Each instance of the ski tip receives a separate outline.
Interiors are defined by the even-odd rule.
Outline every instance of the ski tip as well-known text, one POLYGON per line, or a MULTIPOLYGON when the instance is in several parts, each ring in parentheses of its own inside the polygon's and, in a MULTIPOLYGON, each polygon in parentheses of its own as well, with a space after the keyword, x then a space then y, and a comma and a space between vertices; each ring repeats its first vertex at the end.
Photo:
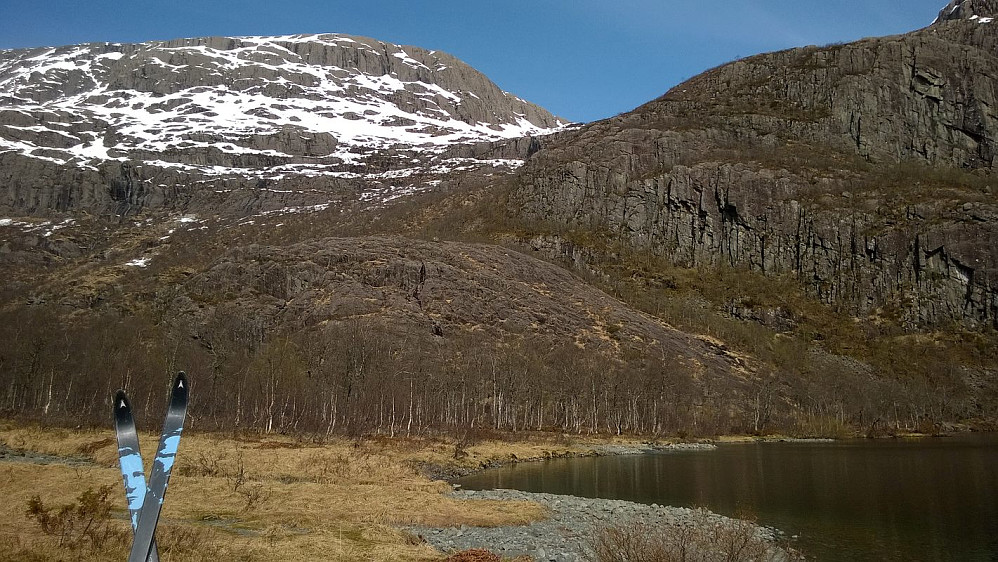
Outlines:
POLYGON ((175 378, 174 385, 174 389, 177 391, 181 391, 181 390, 186 392, 189 388, 189 382, 186 373, 183 371, 179 371, 175 378))
POLYGON ((126 410, 130 409, 130 405, 126 394, 123 389, 119 389, 115 394, 114 398, 113 407, 115 412, 126 410))

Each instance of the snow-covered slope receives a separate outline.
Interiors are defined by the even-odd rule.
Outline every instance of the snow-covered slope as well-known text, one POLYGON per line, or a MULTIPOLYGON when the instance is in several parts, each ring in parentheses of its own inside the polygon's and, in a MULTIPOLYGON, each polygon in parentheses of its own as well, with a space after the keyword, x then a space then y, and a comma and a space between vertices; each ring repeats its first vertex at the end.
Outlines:
POLYGON ((92 169, 113 159, 204 176, 279 178, 294 174, 352 176, 430 165, 432 157, 451 145, 549 133, 566 125, 548 112, 503 91, 478 72, 450 55, 413 47, 402 47, 366 38, 330 34, 271 37, 207 38, 133 44, 91 44, 66 47, 0 51, 0 154, 13 153, 57 164, 92 169))

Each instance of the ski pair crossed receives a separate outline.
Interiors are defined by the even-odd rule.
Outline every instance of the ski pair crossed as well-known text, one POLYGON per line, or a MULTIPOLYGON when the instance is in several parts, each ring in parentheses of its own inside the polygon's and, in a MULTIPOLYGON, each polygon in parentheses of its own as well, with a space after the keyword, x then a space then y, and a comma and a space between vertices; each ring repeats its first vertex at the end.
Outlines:
POLYGON ((134 536, 128 562, 159 562, 158 551, 154 537, 168 483, 177 452, 188 403, 189 385, 185 373, 179 372, 174 380, 169 404, 163 429, 147 487, 143 464, 139 448, 139 443, 130 403, 124 390, 118 390, 115 396, 113 410, 119 453, 119 460, 134 536))

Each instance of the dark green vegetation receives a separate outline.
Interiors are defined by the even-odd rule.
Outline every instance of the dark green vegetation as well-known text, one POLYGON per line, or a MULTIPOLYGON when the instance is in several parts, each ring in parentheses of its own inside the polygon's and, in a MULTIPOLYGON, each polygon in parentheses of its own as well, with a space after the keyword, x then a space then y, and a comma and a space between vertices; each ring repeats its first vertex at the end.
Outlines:
POLYGON ((997 26, 954 19, 908 35, 752 57, 706 72, 631 113, 529 143, 527 164, 512 175, 452 172, 435 191, 380 207, 348 202, 353 184, 303 180, 309 189, 284 195, 247 186, 190 183, 179 197, 122 208, 109 200, 68 214, 78 221, 47 236, 23 227, 1 227, 0 257, 6 274, 0 298, 0 411, 11 415, 105 424, 108 397, 117 386, 127 386, 138 410, 157 410, 169 373, 183 368, 193 375, 195 424, 292 432, 403 433, 481 429, 701 435, 782 432, 806 436, 936 431, 954 422, 989 427, 998 413, 998 289, 998 207, 995 200, 997 26), (281 205, 304 205, 336 192, 331 208, 303 215, 260 212, 281 205), (206 218, 193 226, 170 222, 181 212, 206 218), (149 258, 148 268, 124 265, 139 256, 149 258))

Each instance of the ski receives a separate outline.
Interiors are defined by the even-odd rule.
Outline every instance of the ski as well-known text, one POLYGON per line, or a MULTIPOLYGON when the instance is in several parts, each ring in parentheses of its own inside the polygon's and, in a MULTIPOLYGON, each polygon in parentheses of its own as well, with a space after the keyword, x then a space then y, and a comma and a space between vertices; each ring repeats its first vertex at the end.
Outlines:
POLYGON ((146 562, 151 553, 156 529, 178 447, 188 404, 189 386, 185 373, 179 372, 174 381, 166 418, 150 476, 148 488, 139 515, 134 535, 134 540, 128 562, 146 562))
MULTIPOLYGON (((144 469, 139 447, 139 443, 136 428, 131 410, 130 403, 124 390, 118 390, 114 398, 114 418, 120 465, 133 534, 137 527, 139 516, 147 491, 144 469)), ((158 548, 153 540, 146 562, 158 562, 158 548)))

